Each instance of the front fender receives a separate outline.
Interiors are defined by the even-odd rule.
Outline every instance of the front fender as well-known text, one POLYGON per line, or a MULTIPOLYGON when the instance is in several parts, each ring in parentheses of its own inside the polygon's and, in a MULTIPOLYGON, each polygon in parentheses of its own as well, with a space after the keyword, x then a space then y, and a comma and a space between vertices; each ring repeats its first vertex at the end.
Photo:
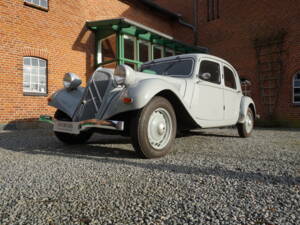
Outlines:
POLYGON ((173 84, 169 84, 167 81, 159 79, 145 79, 147 80, 142 80, 133 86, 126 88, 119 94, 110 102, 108 107, 102 117, 104 119, 106 119, 120 113, 130 111, 137 110, 142 108, 156 95, 160 92, 165 90, 169 90, 173 92, 178 98, 178 99, 182 99, 183 93, 184 95, 184 90, 180 90, 180 85, 173 84), (124 97, 128 97, 133 99, 133 102, 129 104, 124 103, 123 100, 124 97))
POLYGON ((86 88, 80 87, 77 88, 77 89, 69 91, 66 89, 65 88, 61 89, 53 94, 50 98, 50 102, 47 104, 54 107, 64 112, 69 116, 72 118, 76 110, 78 105, 80 102, 85 89, 86 88))
POLYGON ((239 116, 238 123, 244 123, 245 121, 246 116, 248 108, 251 107, 253 110, 254 115, 255 119, 257 117, 256 112, 256 110, 254 102, 251 98, 247 96, 243 96, 241 100, 240 107, 240 112, 239 116))

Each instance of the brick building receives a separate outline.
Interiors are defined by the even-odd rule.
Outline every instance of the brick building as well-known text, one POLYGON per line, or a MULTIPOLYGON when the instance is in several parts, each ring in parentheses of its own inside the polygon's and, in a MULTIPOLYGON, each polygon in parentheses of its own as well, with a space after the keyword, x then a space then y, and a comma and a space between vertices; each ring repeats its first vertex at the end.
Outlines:
POLYGON ((41 114, 52 114, 54 109, 47 106, 47 96, 62 86, 62 77, 67 72, 73 72, 80 75, 84 84, 97 65, 105 62, 104 66, 113 66, 117 63, 128 63, 136 68, 142 61, 153 57, 205 50, 189 45, 206 46, 212 54, 225 58, 235 66, 241 77, 251 80, 251 86, 246 87, 256 103, 260 114, 266 119, 274 119, 300 125, 300 28, 300 0, 276 1, 272 0, 248 1, 229 0, 225 1, 215 0, 97 0, 12 0, 0 2, 0 124, 13 123, 20 121, 37 118, 41 114), (117 51, 119 40, 130 47, 140 49, 137 55, 117 51), (125 32, 121 36, 113 31, 120 28, 125 32), (142 50, 147 52, 146 56, 142 58, 142 50), (117 20, 114 18, 127 18, 117 20))
MULTIPOLYGON (((62 78, 66 72, 73 72, 81 76, 84 84, 101 60, 105 58, 99 50, 99 36, 104 34, 103 38, 109 37, 108 41, 102 43, 103 51, 107 51, 107 46, 114 45, 106 54, 115 54, 116 44, 113 35, 113 26, 124 25, 134 29, 121 30, 125 32, 143 32, 139 34, 135 33, 134 37, 122 35, 123 43, 145 49, 149 52, 145 59, 152 58, 152 53, 161 56, 183 52, 182 49, 194 48, 186 44, 192 39, 187 35, 179 41, 175 41, 177 30, 188 34, 191 29, 178 23, 177 16, 170 11, 156 8, 144 1, 124 0, 70 0, 66 1, 54 0, 12 0, 10 1, 0 1, 0 105, 0 124, 15 123, 20 121, 34 119, 43 114, 53 114, 54 109, 47 106, 47 97, 54 91, 62 87, 62 78), (148 30, 150 30, 152 40, 154 36, 160 38, 164 43, 153 43, 138 35, 146 35, 148 30), (116 24, 111 24, 108 30, 106 22, 116 22, 113 18, 126 18, 126 20, 119 19, 116 24)), ((137 65, 143 59, 132 58, 137 65)), ((129 54, 129 57, 137 57, 129 54)), ((123 60, 123 63, 131 63, 123 60)))
MULTIPOLYGON (((246 1, 230 0, 223 1, 219 0, 185 0, 186 6, 184 7, 179 4, 171 5, 170 9, 180 12, 187 21, 193 22, 192 13, 193 7, 196 7, 197 13, 195 17, 198 30, 197 44, 201 44, 207 46, 211 54, 219 56, 227 60, 233 64, 238 71, 240 76, 246 78, 251 81, 251 86, 247 87, 249 93, 254 99, 259 112, 264 120, 274 122, 278 122, 283 125, 300 126, 300 0, 294 0, 279 1, 275 0, 250 0, 246 1)), ((168 0, 160 0, 162 5, 168 7, 168 0)))

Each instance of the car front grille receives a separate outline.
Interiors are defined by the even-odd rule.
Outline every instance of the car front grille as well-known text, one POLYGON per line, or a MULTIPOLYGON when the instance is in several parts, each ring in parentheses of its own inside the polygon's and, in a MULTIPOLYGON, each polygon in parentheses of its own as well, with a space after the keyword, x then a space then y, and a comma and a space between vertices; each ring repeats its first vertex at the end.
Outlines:
POLYGON ((84 93, 80 104, 73 118, 74 121, 80 121, 95 118, 96 113, 99 111, 104 98, 105 98, 106 93, 111 85, 112 81, 111 76, 111 74, 101 71, 97 71, 89 81, 84 93))

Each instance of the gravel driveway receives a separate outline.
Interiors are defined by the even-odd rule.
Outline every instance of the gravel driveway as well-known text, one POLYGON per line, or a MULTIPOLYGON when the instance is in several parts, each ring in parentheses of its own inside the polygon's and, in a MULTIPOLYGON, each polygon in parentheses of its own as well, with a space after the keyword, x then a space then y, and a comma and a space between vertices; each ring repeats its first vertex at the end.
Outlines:
POLYGON ((251 138, 245 139, 239 138, 235 129, 214 129, 188 133, 183 137, 177 138, 173 153, 163 158, 155 160, 146 160, 137 158, 128 139, 118 137, 94 135, 87 145, 65 146, 55 139, 51 132, 45 129, 35 130, 0 132, 0 224, 46 224, 50 225, 73 224, 224 224, 300 224, 300 130, 282 130, 256 129, 251 138))

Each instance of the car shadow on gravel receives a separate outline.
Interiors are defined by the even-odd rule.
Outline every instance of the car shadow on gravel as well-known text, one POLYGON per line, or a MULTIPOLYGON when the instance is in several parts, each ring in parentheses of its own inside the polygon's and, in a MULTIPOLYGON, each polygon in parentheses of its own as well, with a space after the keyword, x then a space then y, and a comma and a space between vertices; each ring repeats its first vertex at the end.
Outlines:
POLYGON ((138 158, 137 154, 131 149, 119 148, 111 145, 120 144, 124 144, 122 145, 131 144, 130 139, 121 137, 103 136, 93 135, 90 141, 85 144, 79 145, 66 145, 57 140, 50 130, 36 130, 20 131, 0 132, 0 148, 16 152, 21 152, 31 154, 40 154, 55 155, 75 157, 79 155, 83 155, 100 157, 129 158, 138 158))
MULTIPOLYGON (((22 152, 27 154, 50 155, 87 160, 92 160, 101 163, 105 163, 116 164, 122 166, 129 166, 135 168, 140 168, 153 171, 163 171, 169 173, 192 175, 211 176, 221 177, 224 179, 235 179, 246 182, 250 182, 253 181, 257 183, 291 185, 300 184, 300 177, 284 176, 278 176, 266 174, 259 172, 252 172, 244 171, 238 168, 234 170, 229 169, 218 166, 214 166, 208 167, 166 163, 164 158, 156 160, 135 160, 139 158, 137 154, 133 151, 131 145, 128 150, 126 144, 130 144, 130 139, 119 137, 94 137, 88 144, 82 145, 76 145, 68 146, 61 143, 55 139, 51 132, 39 131, 23 132, 25 131, 18 131, 14 132, 0 132, 0 149, 8 150, 16 152, 22 152), (122 144, 123 149, 113 146, 109 146, 112 144, 122 144)), ((206 182, 203 178, 201 182, 206 182)))

